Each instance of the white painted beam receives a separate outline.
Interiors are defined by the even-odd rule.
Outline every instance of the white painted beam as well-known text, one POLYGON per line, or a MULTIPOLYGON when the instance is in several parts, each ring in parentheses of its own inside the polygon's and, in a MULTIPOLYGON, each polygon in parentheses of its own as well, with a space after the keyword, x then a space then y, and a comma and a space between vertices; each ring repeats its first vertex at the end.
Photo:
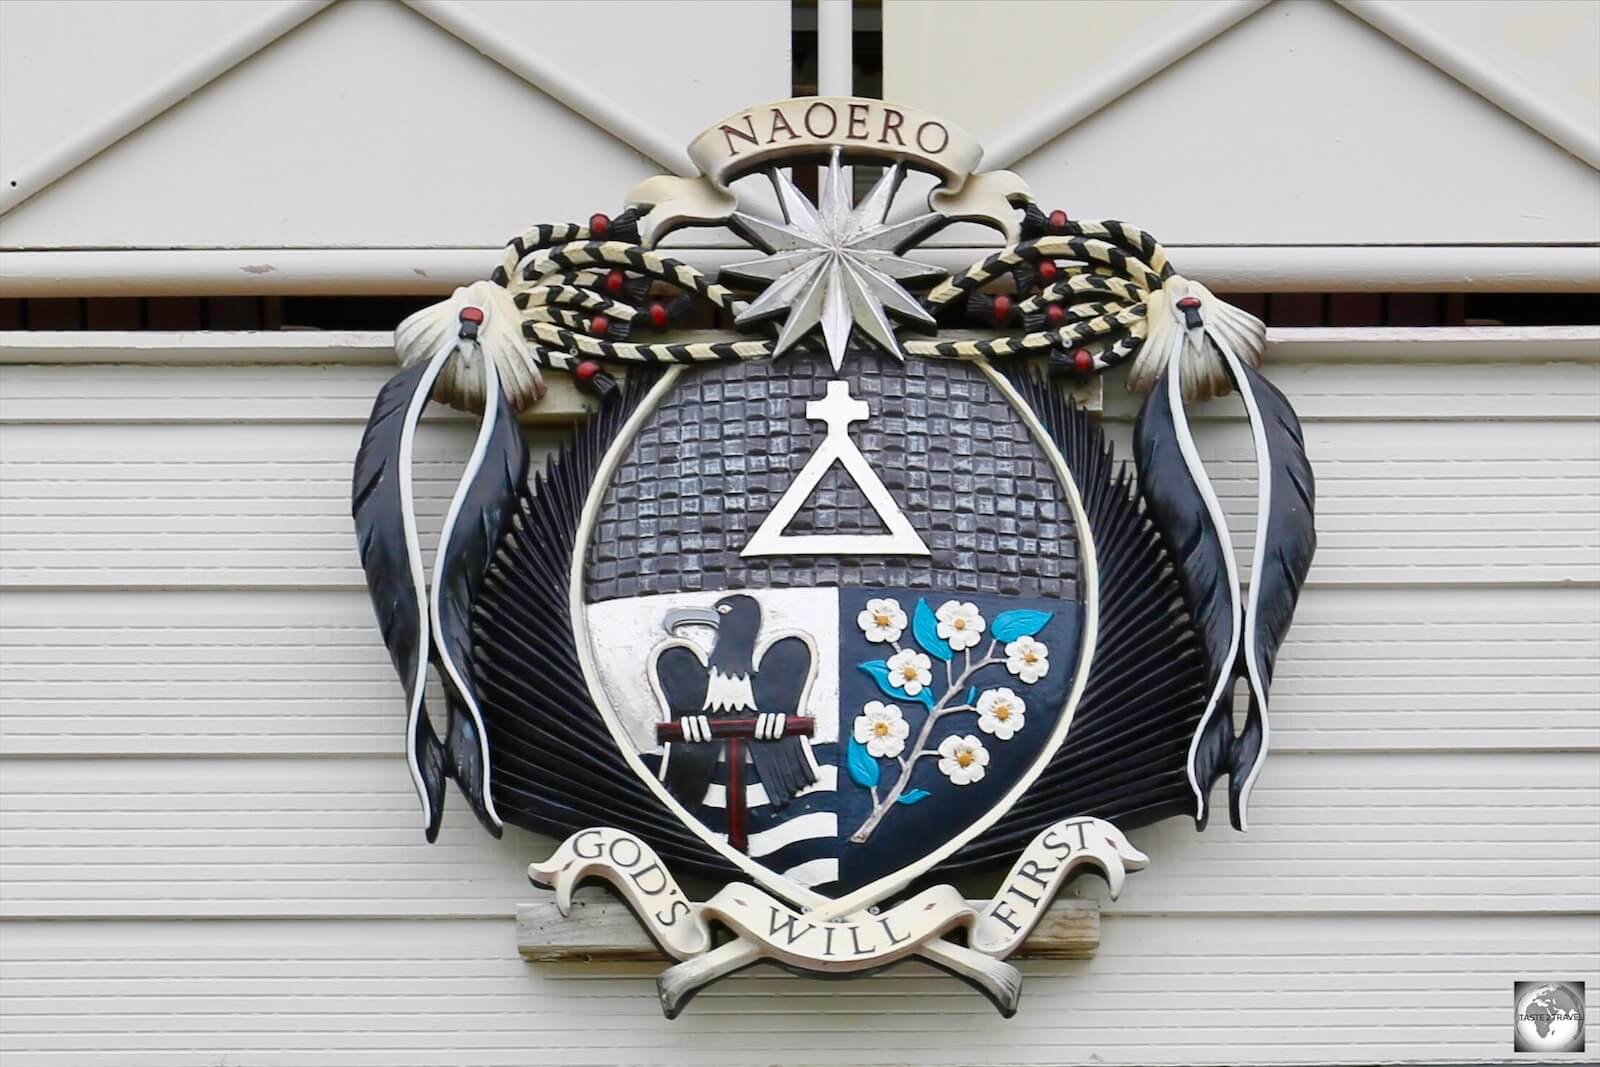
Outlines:
POLYGON ((852 0, 818 0, 817 11, 818 96, 850 96, 853 91, 853 21, 852 0))
MULTIPOLYGON (((407 6, 541 91, 656 162, 678 174, 690 177, 697 172, 683 147, 600 92, 593 83, 504 37, 458 4, 434 0, 405 0, 407 6)), ((575 57, 581 70, 581 57, 575 57)))
MULTIPOLYGON (((139 249, 108 251, 0 251, 0 297, 214 295, 437 295, 486 276, 498 260, 498 247, 474 248, 322 249, 139 249)), ((1600 292, 1600 247, 1589 245, 1545 246, 1193 246, 1169 245, 1169 253, 1182 272, 1217 289, 1244 292, 1458 291, 1463 292, 1600 292)), ((953 270, 964 269, 993 248, 930 248, 919 250, 918 257, 953 270)), ((749 255, 740 249, 682 248, 669 253, 705 271, 749 255)))

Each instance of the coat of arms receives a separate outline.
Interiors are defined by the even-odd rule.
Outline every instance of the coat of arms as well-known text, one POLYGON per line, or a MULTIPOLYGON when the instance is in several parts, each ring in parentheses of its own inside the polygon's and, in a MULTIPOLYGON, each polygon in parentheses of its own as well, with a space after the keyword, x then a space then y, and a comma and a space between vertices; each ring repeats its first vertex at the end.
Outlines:
POLYGON ((979 146, 938 118, 876 100, 807 98, 754 107, 710 128, 690 146, 701 176, 646 181, 617 215, 533 228, 512 241, 493 276, 410 318, 396 330, 402 369, 380 393, 356 462, 353 513, 377 617, 406 694, 408 757, 431 841, 452 779, 491 834, 508 822, 566 840, 530 876, 566 901, 580 879, 609 880, 676 963, 659 980, 669 1016, 707 983, 761 960, 827 974, 867 973, 918 956, 974 984, 1008 1014, 1016 1009, 1021 977, 1006 961, 1068 878, 1092 866, 1116 888, 1146 861, 1121 831, 1172 816, 1208 820, 1212 784, 1225 777, 1231 822, 1241 830, 1268 742, 1269 681, 1314 550, 1313 481, 1294 411, 1259 372, 1264 326, 1176 272, 1159 242, 1134 225, 1043 212, 1013 173, 975 173, 979 146), (1254 434, 1257 496, 1247 573, 1185 412, 1187 403, 1237 391, 1254 434), (483 415, 431 559, 425 558, 412 477, 413 437, 430 398, 483 415), (593 415, 535 472, 516 417, 542 397, 548 371, 567 373, 598 399, 593 415), (1070 386, 1130 360, 1129 387, 1147 394, 1134 434, 1134 478, 1115 458, 1070 386), (682 226, 719 226, 751 246, 713 276, 673 258, 661 241, 682 226), (990 225, 1006 245, 966 267, 943 265, 932 239, 955 222, 990 225), (955 873, 1010 868, 992 901, 977 908, 944 880, 955 873), (678 883, 687 874, 725 885, 693 901, 678 883), (446 707, 424 706, 431 665, 446 707), (684 330, 696 313, 723 331, 684 330), (1235 687, 1249 695, 1236 727, 1235 687))

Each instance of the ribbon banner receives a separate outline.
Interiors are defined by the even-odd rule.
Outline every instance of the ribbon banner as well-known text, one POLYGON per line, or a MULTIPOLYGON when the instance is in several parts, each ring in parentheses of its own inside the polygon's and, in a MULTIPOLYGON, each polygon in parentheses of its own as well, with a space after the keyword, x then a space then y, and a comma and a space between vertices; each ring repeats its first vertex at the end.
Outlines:
POLYGON ((615 888, 662 950, 681 962, 660 977, 659 985, 666 1014, 673 1017, 696 991, 718 978, 763 959, 826 975, 878 969, 915 955, 976 985, 1008 1016, 1015 1011, 1021 976, 1001 961, 1021 945, 1069 879, 1086 868, 1103 874, 1115 899, 1129 870, 1141 870, 1149 861, 1113 824, 1090 817, 1059 821, 1035 837, 1011 869, 992 900, 977 908, 951 885, 934 886, 882 912, 865 909, 833 915, 825 904, 806 911, 795 907, 750 884, 730 884, 702 903, 691 902, 650 846, 629 832, 599 826, 569 836, 548 860, 528 867, 533 884, 553 890, 558 910, 569 915, 575 887, 590 878, 600 878, 615 888), (714 949, 713 925, 731 930, 737 940, 714 949), (967 948, 944 939, 957 928, 966 931, 967 948))
POLYGON ((929 208, 953 220, 975 221, 1000 229, 1012 243, 1019 238, 1013 202, 1028 197, 1026 184, 1011 171, 975 173, 984 153, 981 145, 972 135, 928 113, 875 99, 852 97, 804 97, 747 108, 707 128, 691 142, 687 154, 701 173, 693 177, 655 176, 635 187, 627 196, 629 206, 648 209, 640 225, 643 244, 653 246, 674 229, 685 226, 725 223, 738 209, 738 198, 730 187, 736 179, 757 169, 824 158, 833 150, 934 174, 939 184, 929 193, 929 208))

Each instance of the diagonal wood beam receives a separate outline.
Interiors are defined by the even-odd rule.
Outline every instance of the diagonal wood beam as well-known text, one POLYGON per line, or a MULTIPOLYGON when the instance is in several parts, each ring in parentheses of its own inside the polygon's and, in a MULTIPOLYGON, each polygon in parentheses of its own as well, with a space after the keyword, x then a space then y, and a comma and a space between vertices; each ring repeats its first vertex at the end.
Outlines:
POLYGON ((324 9, 333 0, 296 0, 186 65, 173 71, 142 95, 124 103, 88 128, 64 140, 30 162, 0 174, 0 217, 138 130, 324 9))
POLYGON ((699 174, 683 147, 593 88, 592 83, 581 80, 532 51, 504 39, 490 27, 455 4, 436 0, 403 0, 406 5, 436 25, 656 163, 683 177, 699 174))
POLYGON ((1229 0, 1209 7, 1202 16, 1179 23, 1172 31, 1115 65, 1100 72, 1089 81, 1075 87, 991 140, 981 165, 987 170, 1008 168, 1228 30, 1264 6, 1272 0, 1229 0))
POLYGON ((1341 7, 1506 113, 1522 122, 1593 169, 1600 170, 1600 128, 1553 107, 1524 82, 1487 62, 1482 56, 1447 39, 1391 0, 1337 0, 1341 7))

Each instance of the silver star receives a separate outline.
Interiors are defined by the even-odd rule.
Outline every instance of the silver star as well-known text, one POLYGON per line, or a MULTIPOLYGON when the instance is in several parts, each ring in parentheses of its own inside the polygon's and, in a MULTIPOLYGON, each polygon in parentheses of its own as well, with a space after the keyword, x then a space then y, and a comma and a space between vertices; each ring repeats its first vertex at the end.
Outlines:
POLYGON ((900 283, 944 275, 942 269, 900 257, 897 252, 946 219, 931 212, 892 225, 884 222, 904 171, 899 164, 889 169, 853 210, 839 151, 833 150, 818 205, 814 207, 780 169, 770 172, 786 222, 774 223, 739 212, 732 217, 737 227, 753 242, 768 249, 770 256, 726 266, 724 272, 739 278, 772 283, 735 320, 740 327, 788 312, 773 353, 779 356, 820 324, 834 369, 840 368, 853 325, 892 355, 904 357, 888 315, 932 326, 935 320, 900 283))

